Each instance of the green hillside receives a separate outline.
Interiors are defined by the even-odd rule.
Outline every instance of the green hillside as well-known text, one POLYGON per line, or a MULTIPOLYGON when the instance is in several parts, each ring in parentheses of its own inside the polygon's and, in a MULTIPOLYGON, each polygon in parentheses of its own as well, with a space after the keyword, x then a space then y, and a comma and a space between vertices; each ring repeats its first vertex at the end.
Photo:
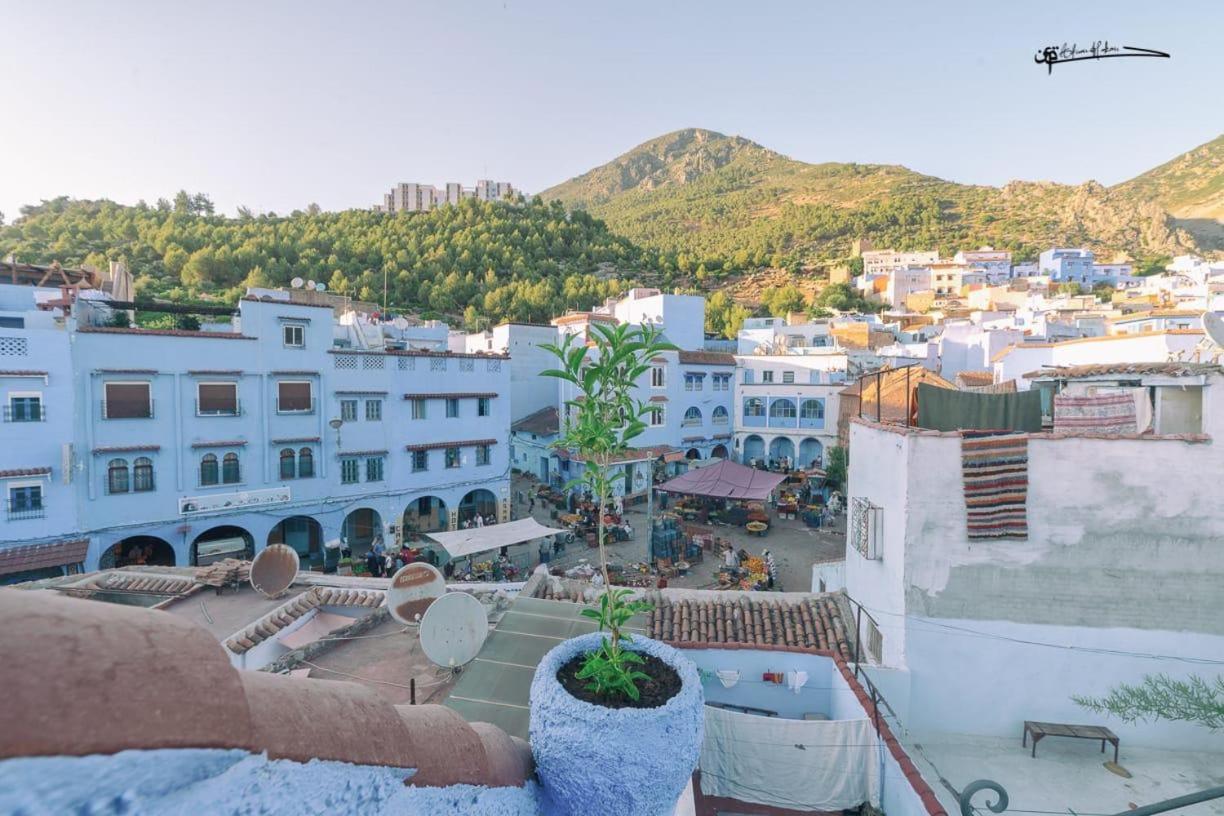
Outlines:
MULTIPOLYGON (((540 193, 545 200, 556 199, 604 219, 612 230, 645 246, 689 256, 696 260, 729 259, 736 270, 765 265, 789 266, 845 257, 852 239, 866 236, 873 244, 901 249, 938 248, 946 254, 987 244, 1029 257, 1052 245, 1085 245, 1109 254, 1121 250, 1139 259, 1199 249, 1196 238, 1180 227, 1155 198, 1140 195, 1124 185, 1109 189, 1093 182, 1073 187, 1043 182, 1013 182, 1001 188, 957 184, 892 165, 810 164, 791 159, 745 139, 689 128, 651 140, 604 165, 540 193)), ((1201 171, 1219 184, 1220 172, 1201 171)))
POLYGON ((1224 135, 1113 188, 1118 192, 1138 200, 1151 201, 1174 216, 1176 224, 1194 235, 1199 242, 1217 247, 1224 246, 1224 135))
POLYGON ((330 290, 381 304, 385 272, 389 304, 393 309, 464 318, 469 329, 499 320, 545 321, 568 308, 587 308, 624 288, 626 277, 660 281, 659 271, 667 266, 585 213, 567 214, 560 205, 466 202, 427 213, 382 214, 364 211, 294 213, 286 217, 267 216, 228 218, 214 215, 207 197, 180 193, 174 204, 124 206, 108 201, 75 201, 61 198, 25 209, 15 223, 0 228, 0 256, 11 254, 31 263, 90 264, 104 271, 109 260, 124 260, 133 271, 138 298, 165 296, 179 300, 201 299, 234 302, 248 285, 285 285, 295 276, 323 281, 330 290))

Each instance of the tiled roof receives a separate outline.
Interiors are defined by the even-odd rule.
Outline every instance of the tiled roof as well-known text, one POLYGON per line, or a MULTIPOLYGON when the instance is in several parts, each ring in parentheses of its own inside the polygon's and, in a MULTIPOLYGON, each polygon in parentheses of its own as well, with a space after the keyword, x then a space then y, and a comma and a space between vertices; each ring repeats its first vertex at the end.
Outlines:
POLYGON ((379 395, 379 396, 388 394, 388 392, 384 390, 368 390, 346 389, 338 389, 332 392, 337 395, 379 395))
POLYGON ((326 304, 300 302, 268 297, 258 297, 251 295, 246 295, 241 298, 242 301, 274 304, 275 305, 297 307, 302 307, 326 309, 333 309, 333 306, 326 304))
POLYGON ((173 575, 118 571, 105 571, 70 586, 72 590, 91 590, 98 589, 116 591, 179 595, 187 593, 197 586, 197 582, 191 578, 173 575))
POLYGON ((11 478, 31 476, 49 476, 51 473, 51 467, 39 467, 35 468, 25 468, 0 470, 0 478, 6 479, 11 478))
POLYGON ((678 352, 680 364, 695 364, 729 366, 735 366, 735 357, 732 353, 705 351, 688 351, 682 350, 678 352))
POLYGON ((419 357, 434 357, 497 360, 509 360, 510 356, 505 353, 483 352, 454 352, 450 351, 413 349, 407 350, 396 350, 392 349, 381 351, 375 351, 348 349, 329 349, 327 353, 336 354, 356 354, 419 357))
POLYGON ((254 340, 258 338, 233 332, 196 331, 173 329, 152 329, 86 326, 76 329, 80 333, 125 334, 155 336, 207 338, 212 339, 231 339, 254 340))
POLYGON ((319 376, 319 372, 315 370, 274 370, 268 373, 274 375, 278 375, 282 376, 287 375, 310 376, 319 376))
POLYGON ((199 441, 190 443, 192 448, 224 448, 245 446, 248 440, 240 439, 233 440, 199 441))
POLYGON ((559 432, 559 415, 556 406, 547 406, 513 423, 511 427, 512 432, 529 433, 540 435, 551 435, 559 432))
POLYGON ((57 542, 6 547, 0 548, 0 575, 84 562, 89 544, 89 539, 76 539, 57 542))
POLYGON ((454 398, 458 399, 467 398, 493 398, 498 396, 497 392, 430 392, 426 393, 407 393, 403 395, 403 400, 426 399, 447 399, 454 398))
POLYGON ((657 403, 668 402, 668 398, 665 396, 657 396, 659 395, 648 398, 650 402, 657 403))
POLYGON ((0 377, 48 377, 48 371, 24 370, 0 370, 0 377))
POLYGON ((316 435, 312 437, 301 437, 279 438, 270 440, 271 445, 272 444, 305 443, 319 443, 322 439, 316 435))
POLYGON ((957 384, 974 385, 985 385, 992 384, 994 380, 994 376, 992 372, 986 371, 961 371, 956 376, 957 384))
POLYGON ((473 440, 442 442, 411 444, 406 446, 406 450, 410 451, 427 450, 443 448, 450 448, 473 447, 483 445, 493 445, 497 443, 497 439, 481 439, 479 440, 473 440))
POLYGON ((159 373, 157 369, 134 368, 106 368, 104 369, 97 369, 97 373, 106 374, 145 374, 154 375, 159 373))
POLYGON ((143 444, 139 445, 123 445, 101 446, 92 449, 93 454, 100 454, 120 452, 141 452, 156 451, 160 450, 160 445, 154 444, 143 444))
POLYGON ((1074 378, 1116 375, 1151 375, 1180 376, 1197 376, 1224 371, 1224 367, 1211 363, 1177 362, 1138 362, 1132 363, 1091 364, 1060 367, 1049 367, 1023 375, 1026 379, 1049 378, 1074 378))
POLYGON ((293 598, 224 641, 226 646, 234 654, 242 654, 256 645, 273 636, 311 610, 323 606, 356 606, 376 608, 384 604, 385 594, 382 590, 344 589, 324 587, 316 587, 293 598))
POLYGON ((385 450, 370 450, 348 451, 340 452, 336 455, 339 457, 357 457, 381 455, 386 455, 390 451, 383 449, 385 450))
POLYGON ((200 370, 188 370, 188 374, 193 376, 204 375, 233 376, 244 374, 244 371, 235 369, 231 370, 214 370, 202 369, 200 370))

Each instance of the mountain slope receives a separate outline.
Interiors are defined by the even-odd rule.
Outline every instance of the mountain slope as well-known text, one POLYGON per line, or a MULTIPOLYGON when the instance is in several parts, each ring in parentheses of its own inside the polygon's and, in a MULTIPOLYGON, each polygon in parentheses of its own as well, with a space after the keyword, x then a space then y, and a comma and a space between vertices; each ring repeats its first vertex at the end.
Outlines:
POLYGON ((1085 245, 1106 253, 1121 251, 1138 257, 1196 250, 1197 239, 1166 213, 1157 197, 1120 186, 1109 190, 1094 182, 1073 186, 1039 182, 1013 182, 1001 188, 957 184, 892 165, 812 164, 793 160, 746 139, 690 128, 652 139, 602 166, 540 193, 545 200, 558 199, 571 208, 582 208, 605 220, 613 230, 645 246, 692 255, 699 259, 732 259, 732 268, 819 261, 846 256, 852 238, 866 237, 876 245, 906 248, 937 247, 946 254, 983 244, 1012 249, 1027 257, 1053 244, 1085 245))
POLYGON ((1173 215, 1177 225, 1193 235, 1202 245, 1224 247, 1224 135, 1199 146, 1174 159, 1112 188, 1120 193, 1134 199, 1153 202, 1173 215))

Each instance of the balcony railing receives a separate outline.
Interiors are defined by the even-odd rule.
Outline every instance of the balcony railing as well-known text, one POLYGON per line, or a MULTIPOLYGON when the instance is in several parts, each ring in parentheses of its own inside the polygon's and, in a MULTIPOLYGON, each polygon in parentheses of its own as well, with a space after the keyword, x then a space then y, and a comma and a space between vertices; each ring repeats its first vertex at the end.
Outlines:
POLYGON ((284 400, 276 399, 276 410, 278 414, 298 414, 307 415, 315 413, 316 407, 316 399, 310 398, 308 407, 303 404, 304 401, 296 399, 284 400))
POLYGON ((45 518, 45 506, 41 498, 35 501, 24 500, 15 502, 11 499, 6 502, 7 519, 11 521, 18 520, 45 518))
POLYGON ((10 405, 3 406, 3 422, 39 422, 46 421, 46 407, 40 404, 34 405, 10 405))
POLYGON ((101 414, 104 419, 119 419, 154 418, 155 414, 154 400, 150 399, 147 403, 115 402, 101 401, 101 414))
POLYGON ((244 414, 241 401, 235 400, 232 405, 226 406, 208 405, 210 406, 202 406, 200 400, 195 400, 195 411, 197 416, 204 417, 209 416, 232 417, 240 416, 244 414))

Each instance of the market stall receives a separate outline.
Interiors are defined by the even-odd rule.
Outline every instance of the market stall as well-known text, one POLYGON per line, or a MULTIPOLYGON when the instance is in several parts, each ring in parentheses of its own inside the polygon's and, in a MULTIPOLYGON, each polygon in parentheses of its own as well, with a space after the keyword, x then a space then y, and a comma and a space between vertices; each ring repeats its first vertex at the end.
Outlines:
POLYGON ((425 535, 430 539, 443 547, 451 560, 465 559, 462 574, 456 570, 456 577, 467 577, 473 580, 505 580, 520 577, 511 573, 524 571, 511 563, 504 555, 494 556, 492 552, 539 539, 566 533, 564 529, 543 526, 534 517, 506 523, 446 532, 432 532, 425 535), (490 553, 490 558, 478 560, 477 554, 490 553))

